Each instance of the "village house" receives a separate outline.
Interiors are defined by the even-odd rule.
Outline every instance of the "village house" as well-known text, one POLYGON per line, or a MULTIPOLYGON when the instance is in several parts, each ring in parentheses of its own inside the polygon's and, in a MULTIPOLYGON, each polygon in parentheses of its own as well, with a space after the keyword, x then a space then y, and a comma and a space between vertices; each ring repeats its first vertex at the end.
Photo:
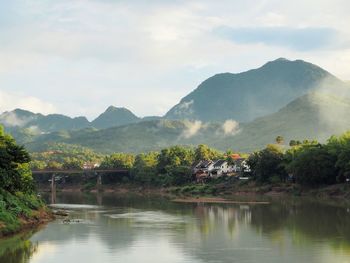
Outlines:
POLYGON ((198 182, 203 182, 210 178, 218 178, 222 176, 240 176, 244 173, 250 171, 250 169, 246 162, 246 159, 239 156, 235 156, 232 163, 230 165, 227 160, 221 159, 213 161, 209 160, 203 160, 198 162, 192 166, 192 173, 195 177, 198 182))
POLYGON ((249 172, 250 170, 250 169, 247 163, 245 158, 239 158, 235 159, 230 167, 230 171, 233 173, 249 172))
POLYGON ((210 177, 215 178, 217 178, 228 173, 229 171, 229 166, 227 161, 225 160, 218 160, 213 164, 213 168, 209 173, 210 177))
POLYGON ((192 174, 197 178, 195 179, 199 182, 202 182, 209 177, 209 173, 213 168, 214 162, 210 160, 201 160, 193 165, 192 170, 192 174))

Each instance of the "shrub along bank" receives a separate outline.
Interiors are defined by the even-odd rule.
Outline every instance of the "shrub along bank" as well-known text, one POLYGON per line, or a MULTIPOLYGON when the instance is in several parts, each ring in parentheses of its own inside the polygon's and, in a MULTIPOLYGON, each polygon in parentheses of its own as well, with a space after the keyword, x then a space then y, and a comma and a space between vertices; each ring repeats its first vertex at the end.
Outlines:
POLYGON ((34 186, 32 177, 29 166, 30 156, 23 147, 16 144, 15 140, 10 136, 4 133, 2 127, 0 127, 0 237, 20 231, 24 228, 38 224, 51 218, 51 216, 44 203, 37 196, 34 190, 34 186))

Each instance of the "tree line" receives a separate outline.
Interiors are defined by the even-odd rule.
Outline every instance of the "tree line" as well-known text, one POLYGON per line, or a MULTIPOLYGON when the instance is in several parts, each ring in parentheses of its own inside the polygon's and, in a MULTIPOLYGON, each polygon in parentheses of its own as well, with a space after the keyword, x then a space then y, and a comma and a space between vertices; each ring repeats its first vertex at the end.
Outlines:
MULTIPOLYGON (((231 151, 221 152, 202 144, 196 147, 180 146, 174 146, 163 149, 158 152, 141 153, 136 155, 127 153, 114 153, 110 155, 104 155, 98 154, 86 148, 62 144, 57 146, 51 152, 37 153, 32 154, 32 168, 67 169, 82 169, 84 162, 94 162, 99 163, 101 169, 123 168, 130 170, 130 176, 127 180, 144 184, 161 185, 180 185, 189 183, 195 180, 192 176, 191 167, 196 161, 204 160, 227 159, 229 163, 234 161, 229 157, 235 152, 231 151)), ((314 140, 291 140, 288 146, 284 145, 284 139, 281 135, 276 138, 276 143, 268 145, 265 149, 254 152, 249 155, 240 153, 241 156, 247 157, 247 163, 251 169, 251 180, 264 184, 268 183, 293 182, 306 186, 313 186, 326 185, 345 182, 350 176, 350 131, 338 137, 334 136, 330 137, 326 143, 320 143, 314 140)))
POLYGON ((334 136, 330 137, 325 144, 320 143, 314 140, 312 141, 306 140, 301 142, 292 139, 289 144, 289 148, 285 151, 281 145, 284 139, 280 136, 275 140, 280 142, 273 145, 268 145, 265 149, 253 153, 249 157, 247 162, 252 171, 252 176, 257 182, 264 183, 284 182, 290 180, 300 185, 312 187, 323 185, 329 185, 337 183, 345 183, 350 176, 350 131, 338 137, 334 136))

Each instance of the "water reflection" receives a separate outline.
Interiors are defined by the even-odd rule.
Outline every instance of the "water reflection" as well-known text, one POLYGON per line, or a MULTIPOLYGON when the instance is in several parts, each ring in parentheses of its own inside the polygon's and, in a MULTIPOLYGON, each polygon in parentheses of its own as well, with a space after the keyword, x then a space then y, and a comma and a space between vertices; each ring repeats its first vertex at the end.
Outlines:
POLYGON ((31 232, 23 234, 17 235, 11 238, 4 239, 0 239, 0 263, 24 263, 28 262, 31 257, 37 250, 39 244, 32 243, 28 238, 34 233, 31 232))
MULTIPOLYGON (((350 262, 350 214, 347 207, 322 204, 303 200, 279 200, 268 205, 198 204, 184 204, 174 203, 162 198, 148 198, 135 196, 127 197, 112 195, 57 194, 57 203, 62 204, 71 211, 70 216, 72 223, 66 225, 59 219, 31 237, 27 247, 22 246, 12 251, 22 251, 22 261, 19 260, 18 252, 7 252, 6 257, 14 258, 12 262, 67 262, 145 262, 308 262, 350 262)), ((0 259, 4 254, 1 249, 0 259)))

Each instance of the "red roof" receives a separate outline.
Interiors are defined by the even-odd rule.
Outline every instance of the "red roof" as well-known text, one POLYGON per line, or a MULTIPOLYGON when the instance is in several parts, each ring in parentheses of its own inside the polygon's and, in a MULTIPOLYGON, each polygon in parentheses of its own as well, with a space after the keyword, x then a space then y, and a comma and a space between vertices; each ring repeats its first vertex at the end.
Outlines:
POLYGON ((242 157, 238 154, 232 154, 231 157, 233 159, 239 159, 242 157))

